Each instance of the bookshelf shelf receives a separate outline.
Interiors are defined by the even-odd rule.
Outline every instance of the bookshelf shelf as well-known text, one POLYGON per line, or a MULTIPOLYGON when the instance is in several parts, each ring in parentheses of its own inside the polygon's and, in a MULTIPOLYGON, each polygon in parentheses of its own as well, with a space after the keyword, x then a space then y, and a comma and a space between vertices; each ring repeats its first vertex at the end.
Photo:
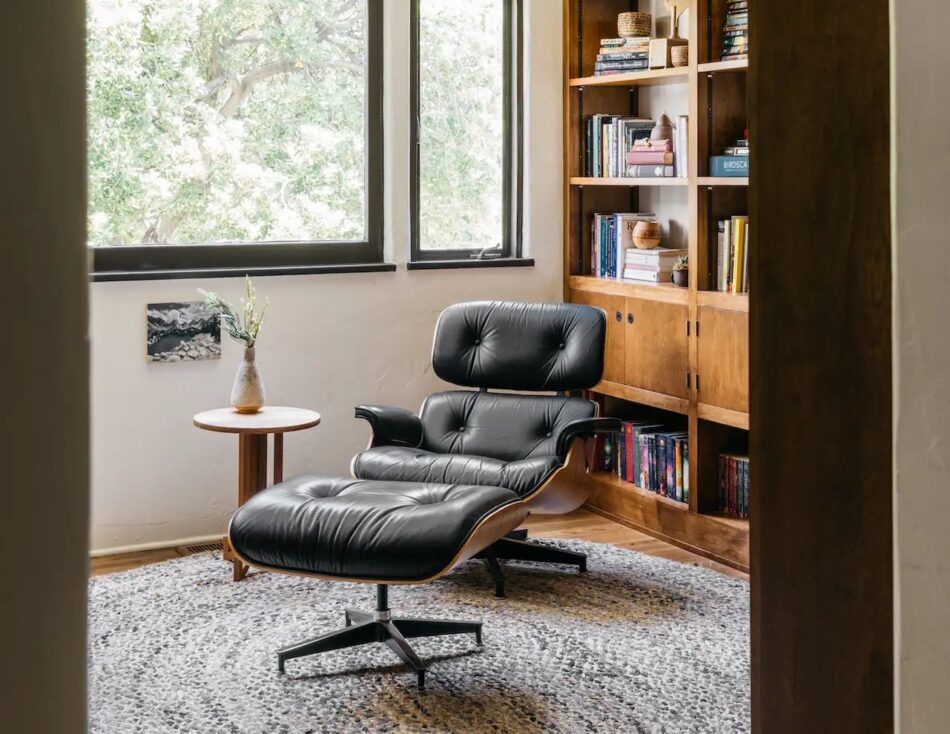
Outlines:
MULTIPOLYGON (((690 501, 688 505, 651 493, 607 471, 590 474, 588 508, 606 517, 743 570, 749 568, 749 521, 718 515, 720 453, 746 454, 749 446, 748 365, 750 295, 704 290, 715 281, 720 253, 717 247, 718 222, 748 215, 748 177, 711 177, 710 159, 736 144, 748 126, 748 60, 720 61, 726 41, 727 0, 694 0, 687 29, 679 29, 690 45, 689 66, 593 77, 602 39, 615 35, 617 13, 638 9, 648 11, 657 4, 638 0, 564 0, 563 134, 564 300, 602 308, 608 317, 603 379, 589 391, 603 413, 626 421, 647 418, 688 435, 690 501), (688 175, 675 178, 596 178, 583 176, 597 151, 590 119, 656 117, 667 111, 676 124, 680 115, 688 115, 686 150, 677 137, 673 156, 686 154, 688 175), (601 257, 604 230, 593 230, 595 214, 655 211, 668 246, 688 249, 689 287, 591 276, 591 262, 601 257)), ((621 125, 600 136, 603 160, 608 160, 627 130, 621 125)), ((607 231, 609 247, 617 247, 616 229, 607 231)))
POLYGON ((697 419, 709 421, 722 425, 728 426, 745 430, 749 430, 749 417, 748 413, 732 410, 718 406, 711 405, 699 402, 697 405, 697 419))
POLYGON ((665 69, 600 76, 591 76, 569 79, 569 87, 634 87, 655 86, 677 84, 685 84, 689 81, 687 67, 665 69))
POLYGON ((713 308, 743 312, 748 314, 749 308, 749 293, 741 293, 737 294, 717 291, 698 291, 697 298, 698 305, 713 308))
POLYGON ((671 303, 687 304, 688 300, 688 291, 684 288, 677 287, 671 283, 656 283, 642 282, 612 278, 602 278, 593 276, 575 275, 570 277, 569 285, 571 289, 592 291, 600 293, 631 297, 644 298, 671 303))
POLYGON ((690 412, 689 400, 619 383, 603 380, 593 387, 590 391, 634 403, 688 416, 690 412))
POLYGON ((630 187, 673 186, 686 187, 690 181, 685 177, 647 178, 616 178, 594 177, 570 177, 571 186, 607 186, 630 187))
POLYGON ((740 73, 748 70, 748 60, 744 59, 743 60, 725 61, 719 61, 699 64, 698 69, 699 73, 740 73))
POLYGON ((701 187, 729 186, 738 187, 746 187, 750 184, 748 177, 720 177, 702 176, 697 178, 697 185, 701 187))
POLYGON ((612 473, 600 471, 591 474, 591 481, 604 486, 637 495, 646 499, 655 501, 683 512, 688 512, 689 508, 687 503, 681 502, 646 490, 635 484, 626 481, 612 473))

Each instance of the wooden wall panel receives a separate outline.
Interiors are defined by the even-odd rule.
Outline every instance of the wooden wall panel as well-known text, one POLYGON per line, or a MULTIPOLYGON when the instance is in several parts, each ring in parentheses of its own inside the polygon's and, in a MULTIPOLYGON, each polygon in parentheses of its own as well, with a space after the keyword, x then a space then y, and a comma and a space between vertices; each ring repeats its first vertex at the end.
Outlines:
POLYGON ((751 466, 755 492, 751 495, 753 730, 761 734, 881 734, 893 731, 891 311, 888 0, 771 0, 754 4, 751 20, 750 96, 752 159, 750 201, 752 299, 750 306, 751 370, 751 466))

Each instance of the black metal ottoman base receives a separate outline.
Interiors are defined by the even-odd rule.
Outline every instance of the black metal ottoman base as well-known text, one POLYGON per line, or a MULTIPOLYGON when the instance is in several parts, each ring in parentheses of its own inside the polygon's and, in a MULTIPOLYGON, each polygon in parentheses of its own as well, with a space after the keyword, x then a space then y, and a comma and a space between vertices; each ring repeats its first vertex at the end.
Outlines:
POLYGON ((485 561, 486 566, 495 584, 495 597, 505 598, 505 575, 498 560, 517 560, 572 565, 577 566, 580 573, 587 572, 587 555, 527 540, 527 530, 517 530, 498 540, 475 556, 485 561))
POLYGON ((375 642, 386 644, 417 676, 419 689, 425 688, 425 675, 427 668, 408 642, 408 638, 437 636, 453 634, 474 634, 478 645, 482 645, 482 622, 476 622, 399 618, 391 617, 388 602, 388 585, 379 584, 377 588, 377 600, 375 613, 349 609, 345 610, 346 627, 277 651, 279 673, 284 673, 287 660, 375 642))

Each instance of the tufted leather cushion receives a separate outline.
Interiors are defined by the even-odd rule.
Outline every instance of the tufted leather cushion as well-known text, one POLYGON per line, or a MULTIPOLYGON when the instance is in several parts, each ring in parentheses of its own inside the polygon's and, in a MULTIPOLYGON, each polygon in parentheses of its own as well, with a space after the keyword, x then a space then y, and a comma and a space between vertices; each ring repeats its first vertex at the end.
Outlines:
POLYGON ((410 581, 428 578, 447 568, 481 520, 499 507, 518 500, 512 491, 497 487, 389 482, 304 476, 291 479, 259 493, 241 507, 231 521, 229 536, 232 546, 245 559, 257 565, 283 570, 349 578, 410 581))
POLYGON ((486 457, 461 454, 441 454, 419 449, 394 446, 382 446, 364 451, 355 458, 352 470, 357 477, 366 479, 466 484, 506 487, 521 497, 526 497, 538 488, 562 463, 557 456, 544 455, 511 462, 486 457))
POLYGON ((592 307, 574 304, 533 304, 506 302, 473 302, 452 306, 443 311, 436 328, 432 360, 435 373, 444 380, 460 386, 532 391, 565 391, 591 388, 601 380, 606 327, 604 312, 592 307))
POLYGON ((591 400, 573 397, 521 395, 464 391, 449 391, 430 395, 423 404, 420 416, 423 428, 422 449, 438 453, 476 455, 507 461, 512 461, 539 456, 556 456, 557 436, 566 425, 575 420, 594 417, 596 406, 591 400))

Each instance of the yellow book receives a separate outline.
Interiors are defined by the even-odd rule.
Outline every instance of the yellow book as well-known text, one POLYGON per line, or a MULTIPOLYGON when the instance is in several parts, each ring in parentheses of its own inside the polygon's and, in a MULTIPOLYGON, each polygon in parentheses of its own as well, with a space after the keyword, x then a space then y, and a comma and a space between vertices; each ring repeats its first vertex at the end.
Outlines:
POLYGON ((748 221, 748 216, 733 216, 734 225, 732 234, 733 238, 733 251, 734 255, 732 293, 742 293, 744 289, 745 274, 743 265, 745 261, 744 254, 745 240, 746 242, 745 234, 748 221))

